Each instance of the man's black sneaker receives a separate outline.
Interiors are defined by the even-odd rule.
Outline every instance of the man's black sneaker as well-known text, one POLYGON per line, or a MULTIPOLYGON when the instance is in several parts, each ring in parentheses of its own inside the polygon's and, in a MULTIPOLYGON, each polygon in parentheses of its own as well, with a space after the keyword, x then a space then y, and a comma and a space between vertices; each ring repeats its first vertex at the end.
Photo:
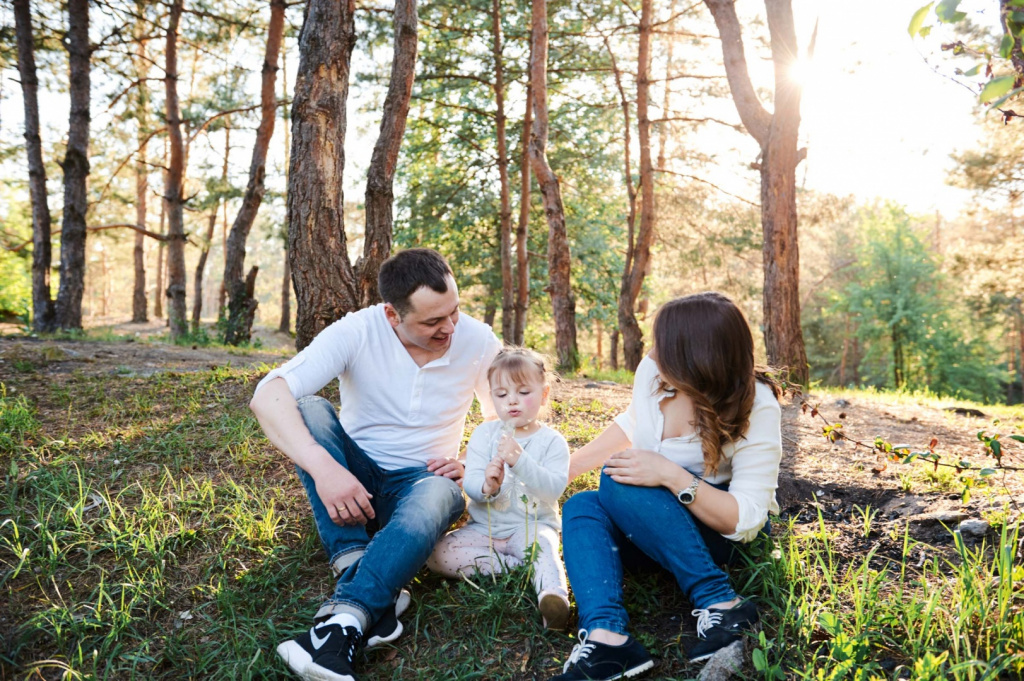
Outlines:
POLYGON ((688 655, 691 662, 697 662, 706 660, 719 650, 741 639, 744 632, 751 629, 759 620, 757 607, 753 601, 747 600, 729 609, 694 609, 691 614, 698 618, 697 625, 698 642, 691 648, 688 655))
POLYGON ((411 601, 411 593, 404 588, 396 599, 394 607, 385 612, 378 621, 369 628, 366 635, 366 645, 368 649, 386 643, 392 642, 401 636, 403 632, 403 625, 398 619, 408 607, 411 601))
POLYGON ((353 668, 355 654, 360 646, 362 635, 355 627, 343 627, 337 624, 319 623, 295 639, 283 642, 277 648, 277 652, 291 670, 306 681, 357 681, 353 668))
POLYGON ((637 677, 654 666, 653 660, 641 644, 631 637, 622 645, 617 646, 587 641, 587 631, 580 629, 579 634, 579 643, 575 645, 563 668, 563 674, 551 678, 550 681, 608 681, 619 679, 637 677))

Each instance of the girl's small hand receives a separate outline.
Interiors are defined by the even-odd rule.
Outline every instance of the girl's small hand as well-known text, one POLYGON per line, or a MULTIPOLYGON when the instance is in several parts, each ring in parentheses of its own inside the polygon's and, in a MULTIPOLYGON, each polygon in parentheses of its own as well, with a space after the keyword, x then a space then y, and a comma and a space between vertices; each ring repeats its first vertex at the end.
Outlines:
POLYGON ((505 469, 504 460, 500 457, 496 457, 491 460, 485 470, 485 477, 481 493, 487 496, 493 496, 499 491, 504 479, 505 469))
POLYGON ((679 466, 663 456, 653 451, 636 449, 627 449, 611 456, 605 463, 604 472, 617 482, 636 486, 655 487, 664 485, 674 473, 678 472, 679 466))
POLYGON ((504 432, 497 447, 498 454, 509 466, 513 466, 518 462, 519 458, 523 451, 522 447, 515 439, 513 435, 504 432))

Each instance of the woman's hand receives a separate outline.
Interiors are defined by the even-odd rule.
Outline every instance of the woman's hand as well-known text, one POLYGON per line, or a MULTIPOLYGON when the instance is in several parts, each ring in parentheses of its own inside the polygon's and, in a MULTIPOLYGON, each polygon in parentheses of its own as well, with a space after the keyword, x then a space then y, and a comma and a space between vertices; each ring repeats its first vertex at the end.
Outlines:
POLYGON ((484 481, 481 491, 485 496, 494 496, 499 491, 504 478, 505 470, 504 460, 499 456, 495 456, 488 464, 485 470, 484 481))
POLYGON ((636 486, 653 487, 668 485, 670 481, 677 478, 682 468, 663 456, 653 451, 636 449, 626 449, 608 458, 604 466, 604 472, 617 482, 636 486))
POLYGON ((523 451, 521 446, 512 435, 505 433, 501 436, 497 449, 498 455, 510 466, 514 466, 518 462, 519 458, 523 451))

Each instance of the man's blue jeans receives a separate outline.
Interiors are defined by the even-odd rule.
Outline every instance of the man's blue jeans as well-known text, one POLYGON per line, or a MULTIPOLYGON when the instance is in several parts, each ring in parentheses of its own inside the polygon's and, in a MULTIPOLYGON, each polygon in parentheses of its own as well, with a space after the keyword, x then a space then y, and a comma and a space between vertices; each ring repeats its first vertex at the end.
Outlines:
POLYGON ((339 463, 351 472, 372 496, 371 502, 376 516, 368 525, 335 525, 317 493, 311 476, 300 468, 296 468, 308 496, 321 540, 337 579, 335 591, 317 613, 317 619, 346 612, 356 616, 365 631, 393 604, 400 590, 426 562, 439 538, 463 514, 465 503, 461 488, 450 479, 432 474, 424 467, 383 470, 345 433, 332 404, 321 397, 303 397, 298 402, 299 410, 312 436, 339 463))
POLYGON ((734 544, 700 522, 665 488, 643 487, 621 484, 602 473, 598 491, 581 492, 571 497, 563 506, 563 555, 579 613, 579 627, 586 630, 603 629, 627 635, 629 619, 623 603, 623 584, 624 568, 664 567, 673 575, 685 596, 699 609, 737 597, 721 564, 732 562, 734 544))

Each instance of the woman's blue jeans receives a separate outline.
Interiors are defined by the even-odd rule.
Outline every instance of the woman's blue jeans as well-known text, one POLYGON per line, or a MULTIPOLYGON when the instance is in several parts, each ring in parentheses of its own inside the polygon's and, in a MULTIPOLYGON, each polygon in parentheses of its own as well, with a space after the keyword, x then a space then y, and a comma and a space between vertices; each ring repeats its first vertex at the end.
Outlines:
POLYGON ((628 634, 629 619, 623 603, 623 568, 663 567, 673 575, 684 595, 699 609, 737 597, 720 564, 733 562, 733 543, 703 524, 664 487, 643 487, 621 484, 602 473, 598 491, 581 492, 571 497, 563 506, 563 551, 567 572, 578 608, 580 629, 603 629, 622 634, 628 634))
POLYGON ((435 475, 423 467, 383 470, 344 432, 334 408, 326 399, 310 396, 298 400, 299 410, 312 436, 339 463, 351 472, 371 495, 375 518, 366 525, 335 525, 317 493, 313 478, 301 468, 297 468, 300 479, 306 490, 320 537, 337 579, 335 591, 317 613, 317 619, 344 612, 354 615, 366 631, 393 604, 400 590, 426 562, 439 538, 463 514, 465 503, 461 488, 450 479, 435 475))

